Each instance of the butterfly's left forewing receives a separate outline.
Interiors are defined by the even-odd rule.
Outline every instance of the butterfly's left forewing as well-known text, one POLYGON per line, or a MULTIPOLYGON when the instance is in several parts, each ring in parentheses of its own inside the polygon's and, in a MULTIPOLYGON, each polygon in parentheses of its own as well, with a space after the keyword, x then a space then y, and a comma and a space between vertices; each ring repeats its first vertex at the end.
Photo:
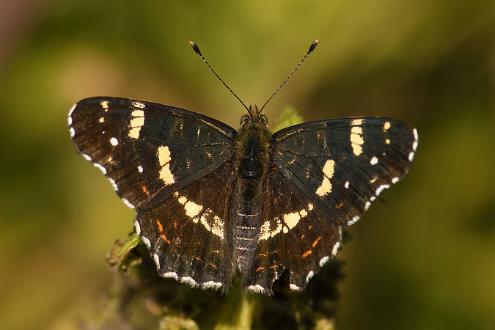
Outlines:
POLYGON ((417 147, 418 139, 416 130, 404 123, 390 118, 370 117, 361 117, 311 122, 287 128, 274 134, 273 161, 277 168, 306 195, 311 197, 317 206, 326 212, 328 217, 342 225, 353 224, 361 215, 379 195, 382 191, 398 181, 407 173, 417 147))

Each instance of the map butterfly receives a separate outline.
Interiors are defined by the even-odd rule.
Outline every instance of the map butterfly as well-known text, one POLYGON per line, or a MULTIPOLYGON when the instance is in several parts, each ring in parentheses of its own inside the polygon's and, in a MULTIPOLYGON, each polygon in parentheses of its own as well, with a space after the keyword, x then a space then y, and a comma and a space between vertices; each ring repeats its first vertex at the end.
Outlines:
MULTIPOLYGON (((226 290, 237 272, 241 273, 242 284, 247 291, 270 294, 274 282, 285 271, 289 273, 290 290, 302 290, 321 267, 336 255, 342 240, 342 228, 354 224, 384 189, 397 182, 407 173, 418 144, 417 130, 395 119, 379 117, 357 117, 308 122, 283 129, 273 134, 269 132, 267 117, 255 106, 246 107, 248 113, 242 116, 239 130, 204 115, 167 105, 114 97, 94 97, 79 101, 70 111, 68 118, 70 135, 79 153, 105 175, 118 195, 127 206, 136 210, 135 230, 147 247, 160 276, 176 280, 194 287, 226 290)), ((314 41, 300 64, 317 47, 314 41)), ((193 48, 216 74, 201 54, 196 44, 192 43, 193 48)))

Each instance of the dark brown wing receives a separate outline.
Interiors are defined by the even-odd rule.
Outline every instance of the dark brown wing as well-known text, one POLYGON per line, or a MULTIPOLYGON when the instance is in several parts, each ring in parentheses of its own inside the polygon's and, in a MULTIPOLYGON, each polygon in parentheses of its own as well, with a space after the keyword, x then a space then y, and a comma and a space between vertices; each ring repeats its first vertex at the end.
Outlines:
POLYGON ((162 201, 159 206, 145 210, 139 210, 136 222, 136 227, 156 263, 159 275, 165 277, 172 278, 196 287, 219 289, 229 283, 232 266, 232 261, 226 252, 225 231, 228 226, 228 214, 233 174, 232 164, 228 161, 215 171, 187 186, 174 192, 162 201))
POLYGON ((303 289, 314 274, 330 259, 335 255, 341 243, 341 227, 355 223, 380 193, 407 173, 417 147, 417 135, 416 130, 401 122, 387 118, 348 118, 307 123, 287 128, 278 132, 273 135, 273 151, 272 158, 273 168, 268 175, 266 196, 263 210, 264 222, 261 232, 256 263, 251 276, 251 285, 259 286, 260 291, 270 291, 274 280, 279 277, 284 268, 290 273, 290 288, 296 290, 303 289))
POLYGON ((70 112, 68 118, 71 137, 79 152, 109 179, 117 193, 129 207, 148 208, 158 204, 171 193, 191 183, 214 170, 231 157, 233 139, 237 133, 234 129, 220 122, 205 116, 174 107, 153 103, 120 98, 98 97, 83 100, 77 103, 70 112))
POLYGON ((269 189, 265 192, 266 196, 263 208, 263 223, 259 237, 257 255, 255 265, 251 274, 249 286, 260 286, 257 291, 271 293, 272 284, 285 270, 289 271, 290 279, 290 289, 299 290, 304 288, 309 280, 319 267, 335 255, 341 241, 341 229, 338 223, 330 221, 316 206, 312 199, 302 193, 279 171, 272 171, 268 177, 268 182, 269 189))
POLYGON ((224 257, 225 253, 224 231, 230 191, 230 183, 233 178, 231 159, 236 131, 227 125, 202 115, 166 105, 120 98, 97 97, 80 101, 70 111, 68 121, 71 137, 79 152, 109 179, 117 193, 128 207, 137 209, 136 230, 149 249, 161 276, 175 278, 190 285, 208 288, 219 288, 225 284, 225 265, 231 262, 224 257))
POLYGON ((273 161, 279 170, 306 196, 310 197, 318 207, 325 211, 327 217, 343 225, 349 225, 357 221, 362 214, 382 191, 398 181, 407 173, 417 147, 417 131, 410 126, 394 119, 386 118, 364 117, 312 122, 287 128, 274 134, 274 150, 273 161))

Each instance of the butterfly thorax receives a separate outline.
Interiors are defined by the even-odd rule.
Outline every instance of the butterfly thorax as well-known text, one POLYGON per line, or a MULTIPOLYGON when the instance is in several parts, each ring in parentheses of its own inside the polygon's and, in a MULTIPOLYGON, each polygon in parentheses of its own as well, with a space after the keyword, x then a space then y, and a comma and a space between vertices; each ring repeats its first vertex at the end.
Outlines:
POLYGON ((256 116, 246 116, 241 119, 241 127, 236 138, 236 148, 234 158, 235 170, 239 173, 234 183, 230 211, 230 221, 232 237, 232 248, 233 272, 237 269, 246 275, 253 266, 262 220, 262 194, 268 166, 271 135, 266 122, 266 117, 256 116))

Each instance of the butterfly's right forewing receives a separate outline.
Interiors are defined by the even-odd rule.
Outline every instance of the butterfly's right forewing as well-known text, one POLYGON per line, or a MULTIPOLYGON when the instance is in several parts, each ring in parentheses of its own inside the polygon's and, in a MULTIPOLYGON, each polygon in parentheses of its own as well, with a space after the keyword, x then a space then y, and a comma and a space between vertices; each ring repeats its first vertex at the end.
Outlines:
POLYGON ((71 137, 79 152, 105 175, 126 204, 139 208, 148 208, 156 206, 167 196, 178 189, 186 186, 216 169, 231 157, 233 140, 236 134, 234 129, 209 117, 177 108, 144 101, 136 101, 122 98, 96 97, 79 101, 68 116, 71 137))

